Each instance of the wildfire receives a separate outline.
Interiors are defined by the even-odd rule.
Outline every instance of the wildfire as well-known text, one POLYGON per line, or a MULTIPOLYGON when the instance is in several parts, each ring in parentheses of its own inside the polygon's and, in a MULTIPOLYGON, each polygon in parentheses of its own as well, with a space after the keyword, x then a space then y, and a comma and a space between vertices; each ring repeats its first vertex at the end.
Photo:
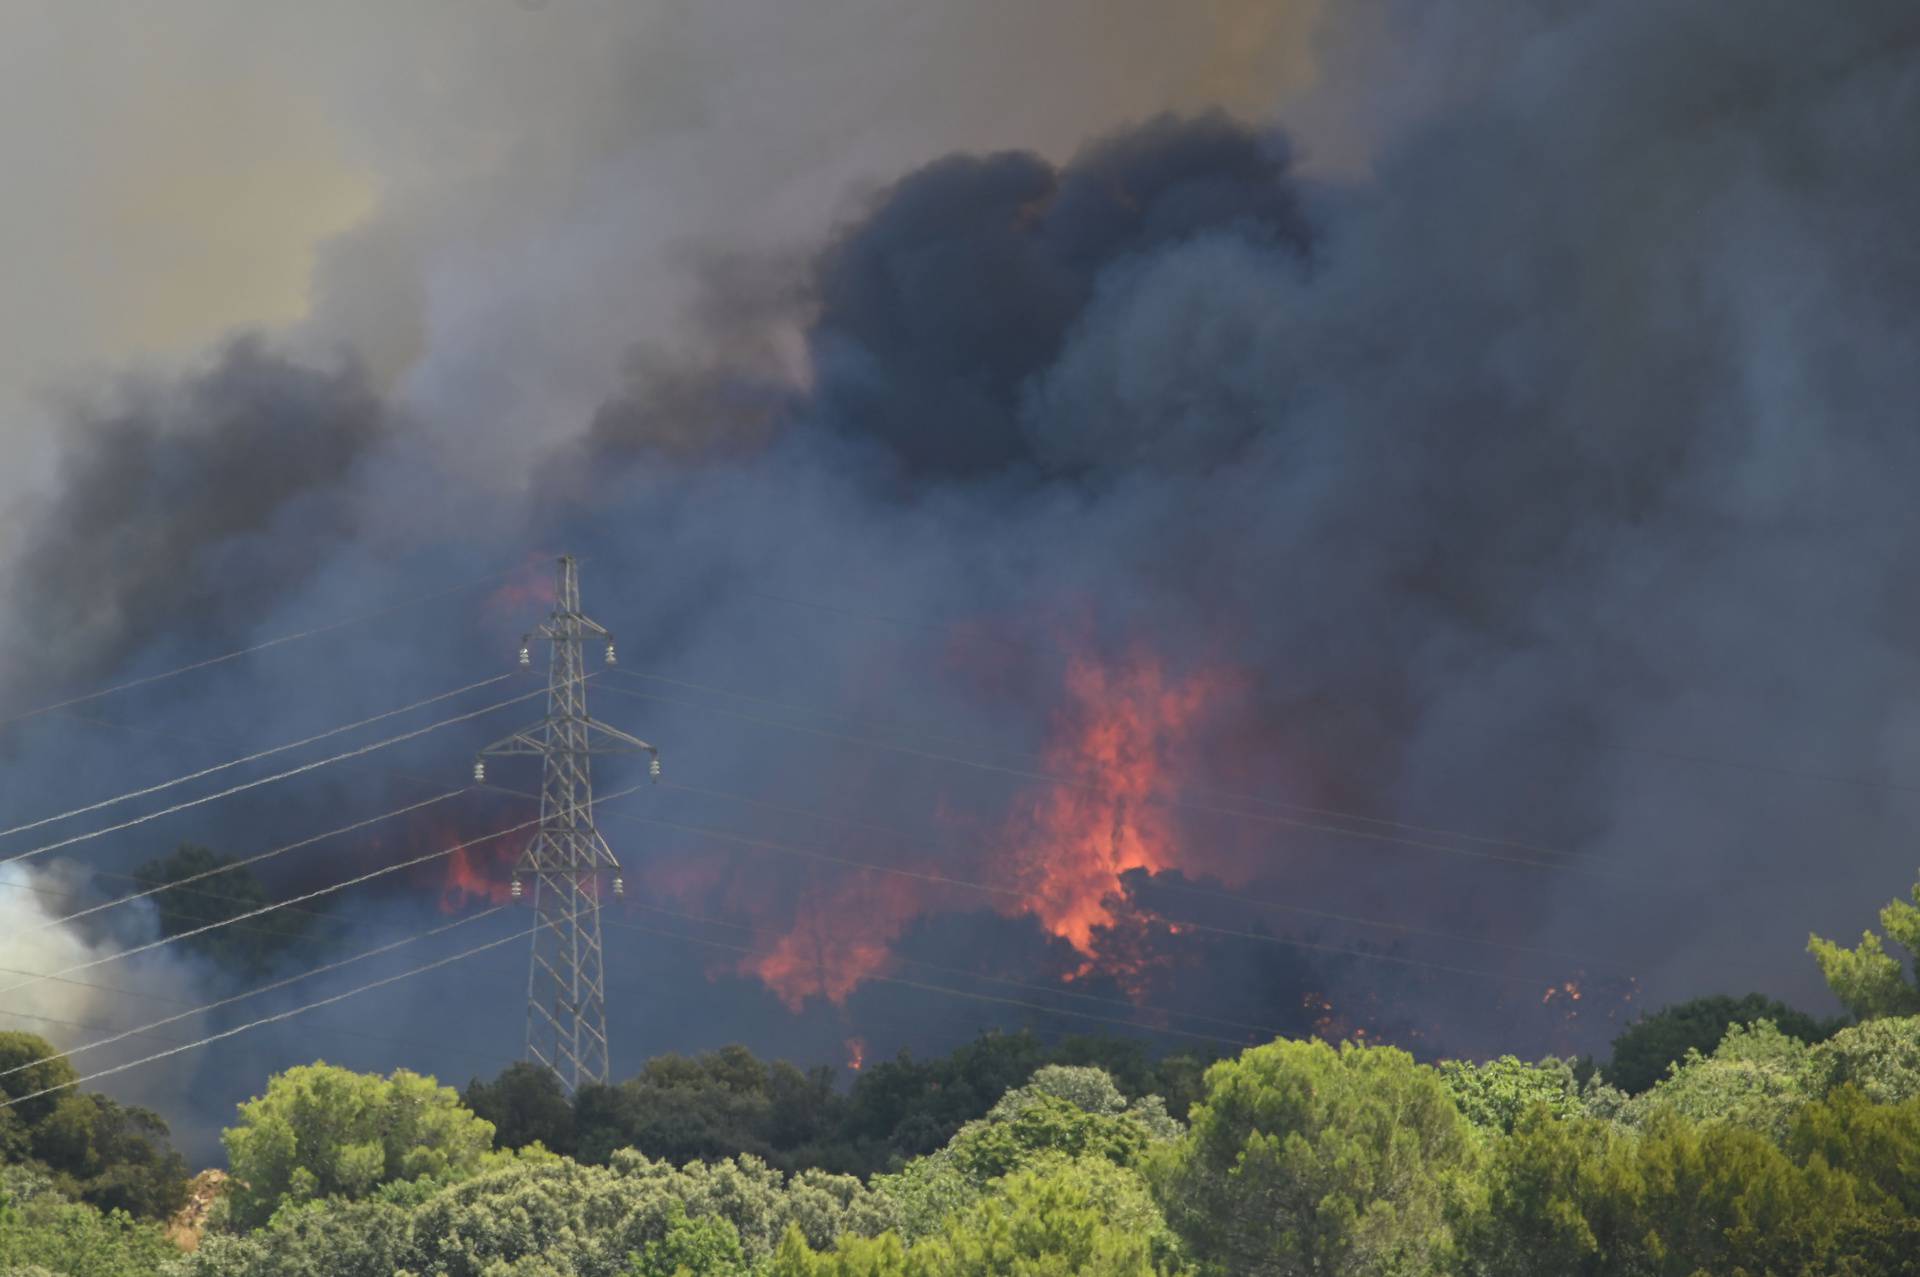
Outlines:
POLYGON ((1582 998, 1582 990, 1578 981, 1568 980, 1558 985, 1550 986, 1546 989, 1541 1001, 1543 1005, 1553 1003, 1557 998, 1572 1003, 1578 1003, 1582 998))
POLYGON ((841 880, 831 891, 809 890, 801 901, 796 923, 770 950, 744 959, 741 970, 759 977, 792 1011, 800 1011, 808 997, 821 996, 838 1005, 863 981, 884 973, 890 963, 892 943, 924 906, 908 882, 889 875, 862 873, 841 880))
MULTIPOLYGON (((1017 803, 1007 819, 983 828, 943 804, 935 815, 942 825, 966 827, 967 841, 987 851, 970 875, 1014 888, 999 907, 1008 915, 1030 917, 1082 955, 1068 981, 1096 972, 1113 978, 1139 1001, 1151 977, 1171 962, 1166 941, 1177 929, 1131 898, 1123 875, 1195 868, 1161 799, 1178 756, 1210 707, 1230 683, 1222 675, 1175 676, 1151 655, 1139 651, 1115 662, 1086 655, 1069 661, 1060 708, 1050 723, 1044 766, 1064 783, 1046 782, 1017 803)), ((790 904, 792 923, 772 944, 737 962, 736 971, 760 979, 793 1012, 817 997, 842 1006, 857 987, 890 971, 894 945, 914 921, 943 907, 939 887, 890 874, 861 871, 817 881, 804 891, 768 896, 764 878, 742 895, 736 880, 726 907, 757 915, 790 904)), ((722 885, 709 876, 677 871, 660 882, 676 898, 713 895, 722 885)), ((955 907, 978 907, 970 896, 955 907)))
POLYGON ((846 1067, 850 1070, 856 1072, 862 1070, 866 1051, 866 1045, 863 1039, 857 1037, 846 1040, 845 1046, 848 1056, 846 1067))
POLYGON ((477 847, 461 847, 447 856, 447 868, 441 884, 439 907, 442 913, 455 913, 475 902, 493 905, 506 904, 511 898, 510 875, 499 871, 501 866, 486 863, 493 858, 477 847))
POLYGON ((1045 754, 1047 770, 1071 783, 1049 785, 1015 821, 1008 857, 1013 879, 1027 890, 1021 909, 1083 954, 1094 953, 1096 930, 1114 927, 1111 905, 1123 873, 1137 869, 1154 872, 1174 867, 1180 859, 1178 842, 1163 807, 1156 804, 1170 761, 1220 687, 1218 679, 1170 680, 1155 657, 1137 655, 1113 667, 1085 658, 1074 658, 1067 671, 1067 705, 1055 720, 1053 738, 1045 754))

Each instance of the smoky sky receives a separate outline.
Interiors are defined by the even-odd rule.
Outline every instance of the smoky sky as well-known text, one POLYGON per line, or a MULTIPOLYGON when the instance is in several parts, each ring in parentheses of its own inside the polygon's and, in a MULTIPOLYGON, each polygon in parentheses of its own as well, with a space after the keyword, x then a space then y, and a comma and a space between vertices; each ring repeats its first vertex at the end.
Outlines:
POLYGON ((353 366, 329 370, 291 362, 244 338, 224 349, 202 375, 174 384, 128 386, 120 405, 96 418, 75 423, 57 484, 18 553, 14 591, 31 617, 9 658, 16 681, 29 686, 36 677, 102 678, 163 634, 186 646, 236 632, 245 618, 300 589, 307 575, 351 529, 344 493, 356 463, 376 446, 385 430, 385 409, 353 366))
MULTIPOLYGON (((1804 934, 1850 934, 1914 872, 1907 817, 1920 776, 1920 722, 1909 709, 1914 558, 1920 183, 1903 153, 1920 95, 1913 23, 1900 4, 1755 4, 1734 15, 1645 3, 1519 5, 1496 23, 1476 6, 1382 4, 1323 34, 1323 88, 1300 118, 1378 117, 1380 139, 1362 173, 1314 170, 1288 119, 1200 112, 1110 120, 1079 148, 935 153, 851 198, 832 233, 779 251, 714 243, 686 332, 633 332, 623 376, 555 394, 589 406, 544 436, 530 503, 498 503, 420 429, 450 369, 485 366, 486 343, 432 354, 435 375, 382 390, 253 344, 74 432, 7 608, 16 635, 29 600, 76 639, 36 665, 35 684, 66 686, 265 636, 566 549, 586 556, 587 608, 621 633, 623 668, 591 690, 596 712, 661 744, 675 783, 622 809, 681 829, 606 821, 644 902, 713 920, 698 926, 628 911, 612 936, 616 1060, 728 1040, 828 1059, 843 1037, 926 1048, 1030 1013, 874 983, 795 1013, 741 969, 739 952, 792 932, 800 901, 866 900, 856 861, 991 885, 1062 733, 1085 711, 1066 690, 1076 659, 1217 686, 1179 743, 1155 753, 1157 813, 1181 849, 1167 870, 1129 876, 1103 944, 1136 962, 1140 1001, 1306 1032, 1324 1001, 1421 1050, 1598 1050, 1635 1003, 1752 987, 1824 1008, 1804 934), (1576 977, 1612 1001, 1569 1025, 1544 991, 1576 977), (413 511, 458 510, 458 532, 393 553, 413 511), (689 827, 812 849, 782 860, 689 827)), ((210 719, 263 744, 504 669, 530 601, 481 593, 334 642, 289 685, 281 652, 142 703, 151 726, 210 719)), ((1017 912, 944 888, 901 903, 888 937, 900 979, 941 966, 1058 987, 1077 959, 1017 912)), ((237 849, 340 809, 375 811, 423 792, 389 768, 321 781, 198 830, 237 849)), ((454 778, 493 720, 407 754, 408 771, 454 778)), ((382 890, 368 920, 391 934, 435 917, 432 889, 382 890)), ((230 1056, 196 1075, 207 1104, 257 1085, 230 1056)), ((291 1033, 247 1052, 255 1073, 313 1050, 291 1033)), ((378 1015, 445 1015, 426 990, 381 996, 378 1015)), ((108 759, 115 742, 40 727, 75 760, 108 759)), ((614 165, 605 188, 645 206, 640 170, 614 165)), ((514 1025, 472 1028, 510 1055, 514 1025)), ((524 324, 566 311, 562 285, 524 324)))

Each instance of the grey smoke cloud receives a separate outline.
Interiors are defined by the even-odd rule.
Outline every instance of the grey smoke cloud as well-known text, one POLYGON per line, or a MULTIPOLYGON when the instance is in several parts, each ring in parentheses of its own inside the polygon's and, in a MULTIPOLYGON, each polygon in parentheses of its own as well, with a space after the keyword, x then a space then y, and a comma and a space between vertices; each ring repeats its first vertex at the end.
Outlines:
MULTIPOLYGON (((1258 671, 1251 702, 1213 768, 1375 810, 1575 849, 1613 875, 1476 873, 1442 861, 1300 866, 1296 885, 1554 935, 1632 965, 1661 997, 1756 979, 1806 1000, 1821 996, 1798 947, 1807 926, 1845 930, 1909 871, 1893 797, 1802 778, 1762 783, 1765 766, 1886 779, 1912 774, 1911 729, 1887 690, 1905 686, 1901 565, 1915 542, 1898 488, 1913 462, 1902 413, 1914 390, 1906 356, 1916 294, 1912 188, 1885 122, 1911 107, 1914 36, 1899 6, 1852 8, 1843 20, 1768 5, 1739 25, 1641 7, 1547 6, 1491 30, 1467 7, 1382 18, 1448 34, 1432 67, 1404 54, 1432 112, 1401 127, 1360 184, 1265 181, 1312 210, 1308 252, 1200 220, 1162 243, 1106 247, 1094 233, 1065 238, 1089 286, 1050 273, 1048 217, 1017 214, 1096 167, 1088 158, 1056 171, 1041 158, 945 159, 899 184, 820 260, 811 386, 790 417, 830 470, 874 453, 936 486, 911 498, 898 527, 939 519, 965 550, 930 554, 913 574, 949 607, 1013 614, 1074 594, 1099 595, 1114 629, 1258 671), (1449 59, 1468 39, 1484 78, 1469 86, 1449 59), (1678 766, 1661 754, 1705 754, 1721 763, 1678 766)), ((798 497, 746 526, 841 527, 847 516, 798 497)), ((806 535, 784 571, 835 558, 806 535)), ((902 560, 924 546, 880 531, 902 560)))
MULTIPOLYGON (((588 589, 633 666, 892 723, 929 724, 983 756, 1031 758, 1060 699, 1062 644, 1115 656, 1146 643, 1177 670, 1233 669, 1243 681, 1206 721, 1175 781, 1561 848, 1586 869, 1543 870, 1187 812, 1177 822, 1201 867, 1139 888, 1222 880, 1279 901, 1590 955, 1640 977, 1653 999, 1750 986, 1817 1004, 1804 930, 1847 933, 1912 874, 1904 795, 1799 774, 1900 782, 1920 774, 1920 734, 1905 707, 1915 529, 1908 507, 1920 192, 1901 149, 1914 98, 1914 32, 1902 5, 1755 5, 1728 17, 1649 4, 1421 5, 1353 4, 1315 29, 1320 82, 1302 99, 1267 69, 1280 121, 1209 81, 1230 8, 1126 9, 1119 30, 1195 40, 1194 70, 1142 88, 1110 69, 1147 63, 1146 42, 1093 56, 1051 6, 1013 39, 955 5, 893 19, 870 5, 670 7, 628 27, 572 25, 563 5, 478 22, 414 84, 375 76, 355 127, 379 171, 419 170, 371 225, 327 250, 304 340, 363 344, 368 385, 260 354, 253 402, 309 405, 236 417, 235 457, 213 447, 191 382, 155 401, 176 406, 113 448, 84 443, 49 528, 111 588, 61 605, 100 633, 235 642, 403 583, 390 551, 413 547, 447 575, 561 543, 593 556, 588 589), (205 631, 156 573, 266 564, 205 631), (225 464, 287 475, 230 507, 183 511, 225 464), (114 512, 146 500, 159 510, 148 565, 116 538, 114 512), (522 37, 553 59, 512 60, 490 100, 479 69, 522 37), (187 476, 150 489, 120 463, 144 454, 187 476), (1226 100, 1255 124, 1192 115, 1141 120, 1226 100), (378 115, 434 122, 377 137, 378 115), (300 478, 263 459, 292 448, 300 478)), ((977 873, 1020 789, 722 720, 682 703, 599 698, 598 710, 671 744, 675 775, 919 831, 935 809, 970 814, 925 844, 977 873)), ((632 952, 673 978, 637 982, 616 1059, 724 1035, 827 1048, 865 1015, 939 1034, 878 987, 789 1021, 771 996, 674 943, 632 952)), ((1389 989, 1451 1034, 1444 1047, 1601 1045, 1604 1023, 1544 1042, 1535 985, 1572 973, 1561 959, 1402 936, 1403 954, 1515 976, 1515 990, 1346 963, 1335 998, 1389 989)), ((693 839, 627 829, 623 856, 718 868, 703 903, 798 897, 819 878, 693 839)), ((353 641, 367 707, 486 662, 471 642, 353 641)), ((792 818, 779 825, 683 794, 643 810, 887 858, 901 841, 792 818)), ((1231 1013, 1264 1015, 1323 973, 1248 941, 1205 958, 1254 993, 1231 1013)), ((1004 917, 954 908, 903 933, 920 957, 1015 951, 1004 917)), ((263 672, 169 708, 241 721, 245 697, 283 688, 263 672)), ((342 718, 317 679, 285 712, 342 718)), ((1246 913, 1239 924, 1309 934, 1297 917, 1246 913)), ((303 1048, 293 1034, 264 1042, 250 1064, 303 1048)), ((121 638, 89 649, 106 663, 140 655, 121 638)), ((1320 923, 1323 939, 1384 940, 1320 923)))

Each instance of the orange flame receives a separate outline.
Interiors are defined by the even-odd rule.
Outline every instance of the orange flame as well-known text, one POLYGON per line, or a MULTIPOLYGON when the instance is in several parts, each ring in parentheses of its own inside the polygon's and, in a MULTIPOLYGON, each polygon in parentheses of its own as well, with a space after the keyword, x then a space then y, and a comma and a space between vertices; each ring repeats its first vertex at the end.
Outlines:
POLYGON ((1135 868, 1153 872, 1174 867, 1183 859, 1164 807, 1154 802, 1165 788, 1169 764, 1225 681, 1211 676, 1171 681, 1153 656, 1138 654, 1114 668, 1083 657, 1071 660, 1067 674, 1068 705, 1055 720, 1054 737, 1045 755, 1047 770, 1069 783, 1050 785, 1016 820, 1009 857, 1011 875, 1027 894, 1020 908, 1085 955, 1094 953, 1096 929, 1112 929, 1115 919, 1109 904, 1124 873, 1135 868))
POLYGON ((759 977, 791 1011, 799 1012, 809 997, 821 996, 840 1006, 859 984, 886 971, 891 961, 891 944, 924 908, 911 886, 897 877, 864 872, 839 881, 831 891, 810 890, 803 896, 795 925, 769 951, 743 959, 741 970, 759 977))
POLYGON ((845 1046, 848 1052, 848 1058, 846 1066, 849 1070, 857 1072, 863 1068, 866 1049, 866 1045, 863 1039, 856 1037, 847 1040, 845 1046))
POLYGON ((476 902, 492 905, 506 904, 511 898, 510 876, 501 872, 499 864, 487 865, 488 858, 480 849, 473 847, 459 847, 448 856, 439 904, 441 913, 452 914, 476 902))

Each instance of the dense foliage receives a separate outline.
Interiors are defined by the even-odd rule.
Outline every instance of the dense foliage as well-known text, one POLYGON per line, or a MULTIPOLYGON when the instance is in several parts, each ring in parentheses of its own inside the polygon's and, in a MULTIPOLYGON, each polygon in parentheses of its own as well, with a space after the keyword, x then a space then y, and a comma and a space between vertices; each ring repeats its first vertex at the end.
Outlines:
POLYGON ((1886 938, 1907 951, 1908 961, 1888 952, 1882 936, 1870 930, 1864 932, 1860 943, 1850 949, 1816 935, 1809 936, 1809 950, 1819 964, 1826 981, 1843 1005, 1858 1019, 1920 1014, 1920 949, 1920 882, 1913 887, 1911 901, 1891 900, 1878 915, 1886 938))
POLYGON ((1429 1273, 1444 1241, 1444 1210, 1474 1167, 1477 1144, 1442 1078, 1397 1049, 1279 1041, 1215 1066, 1208 1074, 1206 1099, 1194 1109, 1191 1132, 1155 1163, 1154 1176, 1173 1224, 1202 1263, 1235 1274, 1429 1273))
POLYGON ((231 1217, 244 1225, 263 1225, 284 1207, 322 1199, 358 1200, 382 1185, 403 1180, 437 1180, 460 1177, 478 1168, 492 1144, 493 1128, 461 1105, 456 1091, 402 1069, 384 1079, 318 1063, 273 1078, 265 1095, 240 1106, 240 1123, 223 1135, 237 1187, 230 1199, 231 1217))
POLYGON ((988 1035, 944 1060, 877 1065, 842 1095, 826 1073, 763 1063, 740 1048, 654 1061, 629 1081, 567 1097, 540 1072, 519 1065, 459 1095, 413 1073, 372 1077, 318 1064, 273 1077, 225 1136, 235 1178, 190 1255, 132 1212, 161 1213, 136 1187, 154 1177, 154 1131, 111 1102, 58 1088, 74 1074, 36 1038, 0 1035, 4 1168, 0 1173, 0 1269, 84 1277, 1089 1277, 1920 1277, 1920 1016, 1876 1015, 1833 1032, 1754 1000, 1703 999, 1645 1019, 1629 1031, 1626 1068, 1657 1073, 1633 1095, 1568 1059, 1419 1062, 1394 1047, 1279 1040, 1201 1068, 1190 1057, 1152 1065, 1131 1048, 988 1035), (1177 1093, 1171 1106, 1148 1088, 1157 1077, 1177 1093))
MULTIPOLYGON (((1102 1277, 1441 1276, 1693 1277, 1698 1273, 1920 1277, 1920 1017, 1876 1019, 1810 1045, 1763 1022, 1730 1030, 1709 1054, 1695 1050, 1643 1094, 1629 1097, 1563 1060, 1421 1063, 1391 1047, 1276 1041, 1212 1065, 1184 1124, 1155 1096, 1130 1095, 1099 1067, 1042 1065, 931 1151, 865 1180, 815 1167, 789 1173, 750 1153, 672 1162, 622 1148, 595 1164, 527 1143, 517 1152, 492 1148, 494 1129, 429 1078, 366 1076, 317 1064, 275 1077, 227 1135, 238 1186, 193 1254, 177 1254, 154 1225, 70 1199, 45 1174, 14 1167, 0 1183, 0 1261, 86 1277, 149 1272, 188 1277, 1102 1277)), ((560 1122, 574 1106, 549 1104, 530 1073, 502 1076, 514 1112, 560 1122)), ((697 1069, 706 1078, 725 1062, 750 1076, 751 1056, 721 1051, 697 1069)), ((653 1077, 685 1076, 694 1062, 673 1061, 653 1077)), ((34 1057, 33 1068, 50 1077, 65 1063, 34 1057)), ((57 1110, 17 1106, 40 1121, 57 1110)))
POLYGON ((0 1110, 0 1162, 39 1170, 50 1189, 78 1201, 151 1219, 165 1217, 178 1207, 186 1190, 186 1165, 170 1143, 168 1126, 155 1114, 73 1087, 77 1071, 43 1039, 28 1033, 0 1032, 0 1090, 9 1104, 0 1110))
POLYGON ((636 1076, 609 1087, 584 1087, 570 1103, 550 1073, 526 1064, 513 1064, 491 1081, 474 1080, 465 1091, 466 1105, 495 1126, 497 1147, 510 1150, 534 1143, 599 1165, 624 1147, 675 1163, 749 1153, 787 1171, 813 1167, 866 1176, 888 1170, 942 1147, 964 1124, 982 1117, 1005 1093, 1048 1064, 1102 1068, 1128 1096, 1160 1095, 1173 1116, 1183 1116, 1196 1096, 1207 1060, 1188 1052, 1150 1060, 1136 1042, 1075 1037, 1049 1044, 1028 1033, 990 1033, 942 1057, 922 1061, 906 1055, 868 1065, 845 1095, 835 1090, 833 1070, 802 1071, 786 1063, 764 1063, 739 1046, 695 1057, 665 1056, 650 1060, 636 1076))
POLYGON ((1731 1028, 1766 1020, 1781 1032, 1804 1043, 1820 1042, 1837 1030, 1843 1022, 1818 1020, 1787 1005, 1756 993, 1737 998, 1717 994, 1670 1006, 1638 1020, 1612 1041, 1611 1058, 1605 1070, 1606 1081, 1630 1094, 1642 1094, 1666 1075, 1670 1067, 1685 1059, 1690 1051, 1713 1053, 1731 1028))
POLYGON ((74 1277, 149 1277, 177 1253, 156 1225, 139 1221, 121 1210, 104 1211, 64 1195, 48 1175, 24 1166, 0 1168, 0 1273, 31 1273, 36 1269, 74 1277))

